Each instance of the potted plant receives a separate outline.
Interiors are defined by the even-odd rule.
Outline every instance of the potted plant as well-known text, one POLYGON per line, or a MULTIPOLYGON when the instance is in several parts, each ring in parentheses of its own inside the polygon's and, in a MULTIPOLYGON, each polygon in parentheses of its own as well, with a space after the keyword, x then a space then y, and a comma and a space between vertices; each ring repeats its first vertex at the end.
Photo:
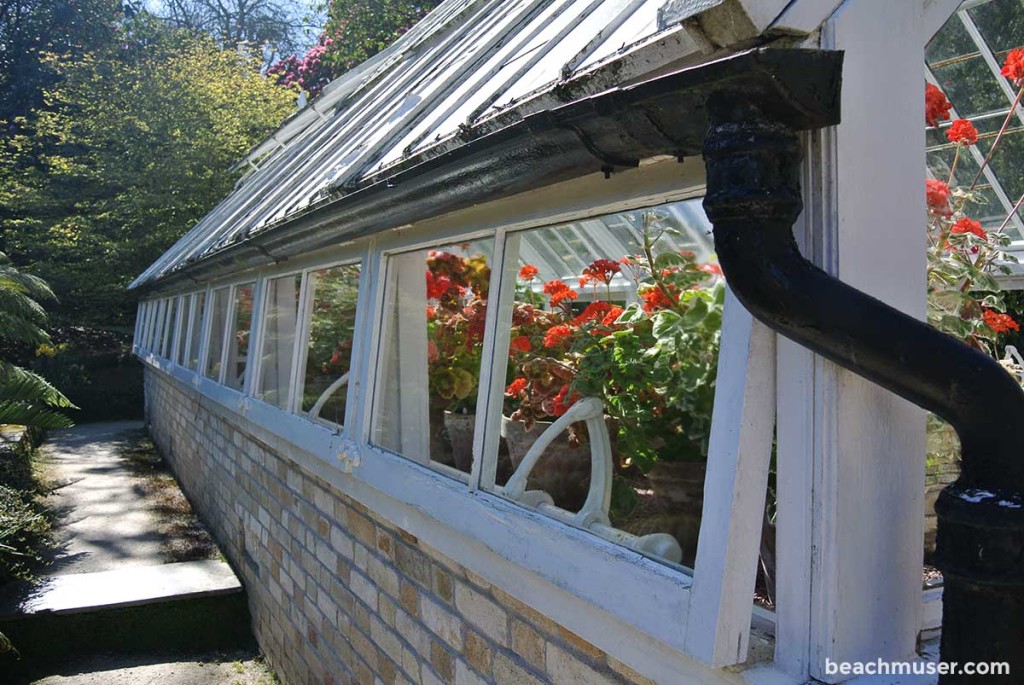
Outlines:
MULTIPOLYGON (((652 487, 673 503, 673 508, 699 518, 717 364, 724 289, 717 264, 700 264, 693 253, 664 249, 665 238, 676 233, 660 212, 650 211, 643 216, 641 252, 618 261, 598 259, 581 273, 579 291, 557 280, 539 284, 536 269, 527 264, 520 272, 520 293, 514 310, 505 434, 514 464, 525 448, 515 448, 516 425, 529 441, 541 432, 534 428, 563 414, 582 396, 600 397, 606 409, 617 465, 615 512, 623 519, 636 502, 634 490, 652 487), (637 286, 633 303, 615 302, 612 281, 617 277, 637 286), (539 308, 538 295, 545 295, 547 308, 539 308), (584 306, 580 290, 588 296, 584 306)), ((589 476, 589 447, 577 455, 546 456, 552 471, 574 473, 581 468, 589 476)), ((586 438, 580 425, 569 431, 568 443, 582 444, 586 438)), ((686 523, 686 538, 695 537, 696 526, 686 523)), ((560 494, 548 491, 558 504, 560 494)))
POLYGON ((428 255, 426 272, 428 348, 428 375, 432 431, 431 452, 434 460, 443 460, 445 443, 432 427, 443 425, 452 459, 456 468, 468 473, 471 468, 474 415, 479 379, 490 270, 483 255, 464 257, 442 250, 431 250, 428 255))

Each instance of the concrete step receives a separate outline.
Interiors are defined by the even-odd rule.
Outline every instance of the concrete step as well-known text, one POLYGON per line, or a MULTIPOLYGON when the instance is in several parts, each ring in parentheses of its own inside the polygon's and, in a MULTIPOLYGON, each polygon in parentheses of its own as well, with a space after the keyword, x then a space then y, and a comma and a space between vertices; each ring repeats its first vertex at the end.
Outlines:
POLYGON ((245 592, 229 565, 214 559, 86 573, 44 577, 34 585, 9 586, 0 601, 0 632, 5 633, 21 653, 20 663, 29 664, 67 654, 106 652, 132 654, 149 651, 201 651, 243 649, 254 647, 245 592))

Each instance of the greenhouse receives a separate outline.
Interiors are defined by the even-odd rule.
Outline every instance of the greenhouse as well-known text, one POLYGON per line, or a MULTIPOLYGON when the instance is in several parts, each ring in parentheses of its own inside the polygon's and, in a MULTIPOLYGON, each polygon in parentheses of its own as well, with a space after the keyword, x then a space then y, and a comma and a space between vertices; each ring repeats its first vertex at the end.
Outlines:
MULTIPOLYGON (((985 203, 984 230, 1005 234, 1008 255, 1024 245, 1018 198, 1024 194, 1024 125, 1017 90, 999 66, 1024 39, 1024 6, 1017 0, 716 0, 447 0, 393 45, 335 81, 235 166, 236 189, 132 284, 140 298, 134 350, 146 367, 147 421, 188 496, 213 530, 247 589, 256 637, 287 682, 487 683, 792 683, 849 681, 834 665, 881 661, 921 667, 941 659, 982 659, 1001 662, 1024 635, 1024 614, 1010 611, 962 645, 945 636, 965 632, 1002 600, 973 604, 982 573, 955 565, 948 540, 935 552, 935 498, 960 475, 956 460, 926 461, 926 408, 950 420, 964 444, 964 483, 992 488, 988 466, 971 467, 972 436, 999 424, 1018 400, 993 389, 988 418, 959 410, 997 372, 927 331, 921 187, 927 179, 975 184, 985 203), (950 117, 969 119, 981 134, 969 144, 950 143, 945 122, 921 130, 924 81, 948 93, 950 117), (997 133, 1005 151, 988 162, 997 133)), ((1011 607, 1024 608, 1020 565, 1003 576, 1011 607)), ((1011 288, 1020 276, 1012 263, 1000 281, 1011 288)))

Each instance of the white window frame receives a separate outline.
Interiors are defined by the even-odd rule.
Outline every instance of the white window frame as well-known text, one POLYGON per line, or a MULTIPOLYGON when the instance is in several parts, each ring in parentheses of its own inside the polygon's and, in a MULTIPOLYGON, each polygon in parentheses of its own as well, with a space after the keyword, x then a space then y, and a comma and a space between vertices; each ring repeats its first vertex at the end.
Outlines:
MULTIPOLYGON (((350 400, 346 400, 346 413, 345 422, 341 427, 318 416, 310 416, 302 410, 301 404, 304 388, 305 367, 308 362, 309 337, 312 318, 312 311, 316 296, 314 272, 340 267, 358 266, 360 270, 360 290, 359 299, 363 289, 365 264, 363 260, 364 254, 358 254, 348 258, 308 267, 302 270, 302 292, 299 311, 299 325, 288 409, 292 413, 305 417, 340 433, 349 422, 353 411, 350 400)), ((350 362, 350 371, 356 368, 356 346, 361 336, 355 334, 350 362)), ((361 311, 357 299, 356 330, 361 330, 358 325, 361 311)), ((349 388, 354 384, 350 376, 349 388)))
MULTIPOLYGON (((196 313, 199 297, 205 294, 205 290, 191 293, 185 297, 189 298, 188 316, 189 316, 185 334, 185 339, 182 344, 181 362, 180 366, 188 368, 192 349, 193 333, 194 333, 196 313)), ((202 319, 200 319, 199 326, 202 330, 202 319)))
POLYGON ((158 302, 157 307, 153 341, 152 342, 151 350, 155 357, 160 358, 161 344, 166 317, 167 299, 162 297, 158 302))
POLYGON ((280 274, 263 274, 259 277, 257 286, 254 290, 254 306, 250 347, 251 363, 247 361, 247 374, 252 366, 250 377, 252 381, 244 390, 244 394, 250 396, 256 401, 262 402, 258 395, 263 373, 263 358, 262 351, 267 325, 266 317, 269 312, 269 304, 270 282, 278 279, 299 276, 298 306, 296 316, 295 344, 292 353, 292 369, 286 390, 288 394, 285 404, 285 410, 290 410, 292 395, 295 390, 295 360, 297 349, 301 344, 303 304, 306 281, 305 271, 293 270, 280 274), (257 351, 254 359, 252 353, 252 349, 257 351), (258 304, 255 300, 259 292, 258 304), (255 318, 259 311, 259 320, 255 318), (255 343, 259 346, 254 348, 255 343))
POLYGON ((187 334, 188 319, 185 319, 186 333, 182 333, 182 316, 190 317, 191 313, 190 306, 191 300, 189 295, 180 295, 175 298, 177 315, 176 314, 173 336, 173 340, 170 358, 173 363, 180 366, 184 365, 181 359, 181 353, 185 342, 182 338, 187 334))

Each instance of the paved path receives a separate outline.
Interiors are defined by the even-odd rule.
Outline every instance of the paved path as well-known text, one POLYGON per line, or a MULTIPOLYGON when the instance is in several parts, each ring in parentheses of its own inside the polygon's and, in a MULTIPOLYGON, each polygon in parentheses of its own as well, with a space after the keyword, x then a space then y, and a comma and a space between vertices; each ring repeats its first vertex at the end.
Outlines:
POLYGON ((139 481, 120 452, 124 446, 136 442, 145 425, 140 421, 86 424, 65 430, 52 432, 40 450, 40 459, 57 489, 47 501, 62 517, 56 528, 57 541, 60 546, 51 564, 42 571, 46 576, 111 570, 128 566, 147 566, 167 563, 162 550, 165 539, 139 485, 139 481))
POLYGON ((63 667, 60 674, 35 681, 32 685, 272 685, 276 682, 264 665, 251 654, 211 655, 209 660, 184 660, 172 659, 155 663, 146 663, 147 659, 133 659, 101 655, 74 662, 63 667))
MULTIPOLYGON (((59 546, 50 563, 37 571, 42 575, 62 577, 41 583, 71 583, 91 576, 73 576, 101 572, 121 572, 135 566, 142 575, 150 571, 141 567, 157 567, 161 569, 219 563, 214 561, 169 565, 165 551, 168 537, 160 532, 160 522, 126 454, 138 446, 146 428, 140 420, 87 424, 61 431, 51 431, 37 456, 49 485, 56 489, 46 503, 61 515, 53 530, 59 546)), ((245 650, 232 654, 159 654, 136 656, 94 654, 66 659, 59 654, 49 663, 27 664, 37 675, 24 674, 9 682, 0 667, 1 685, 175 685, 271 685, 276 682, 267 668, 260 662, 254 650, 245 650)))

